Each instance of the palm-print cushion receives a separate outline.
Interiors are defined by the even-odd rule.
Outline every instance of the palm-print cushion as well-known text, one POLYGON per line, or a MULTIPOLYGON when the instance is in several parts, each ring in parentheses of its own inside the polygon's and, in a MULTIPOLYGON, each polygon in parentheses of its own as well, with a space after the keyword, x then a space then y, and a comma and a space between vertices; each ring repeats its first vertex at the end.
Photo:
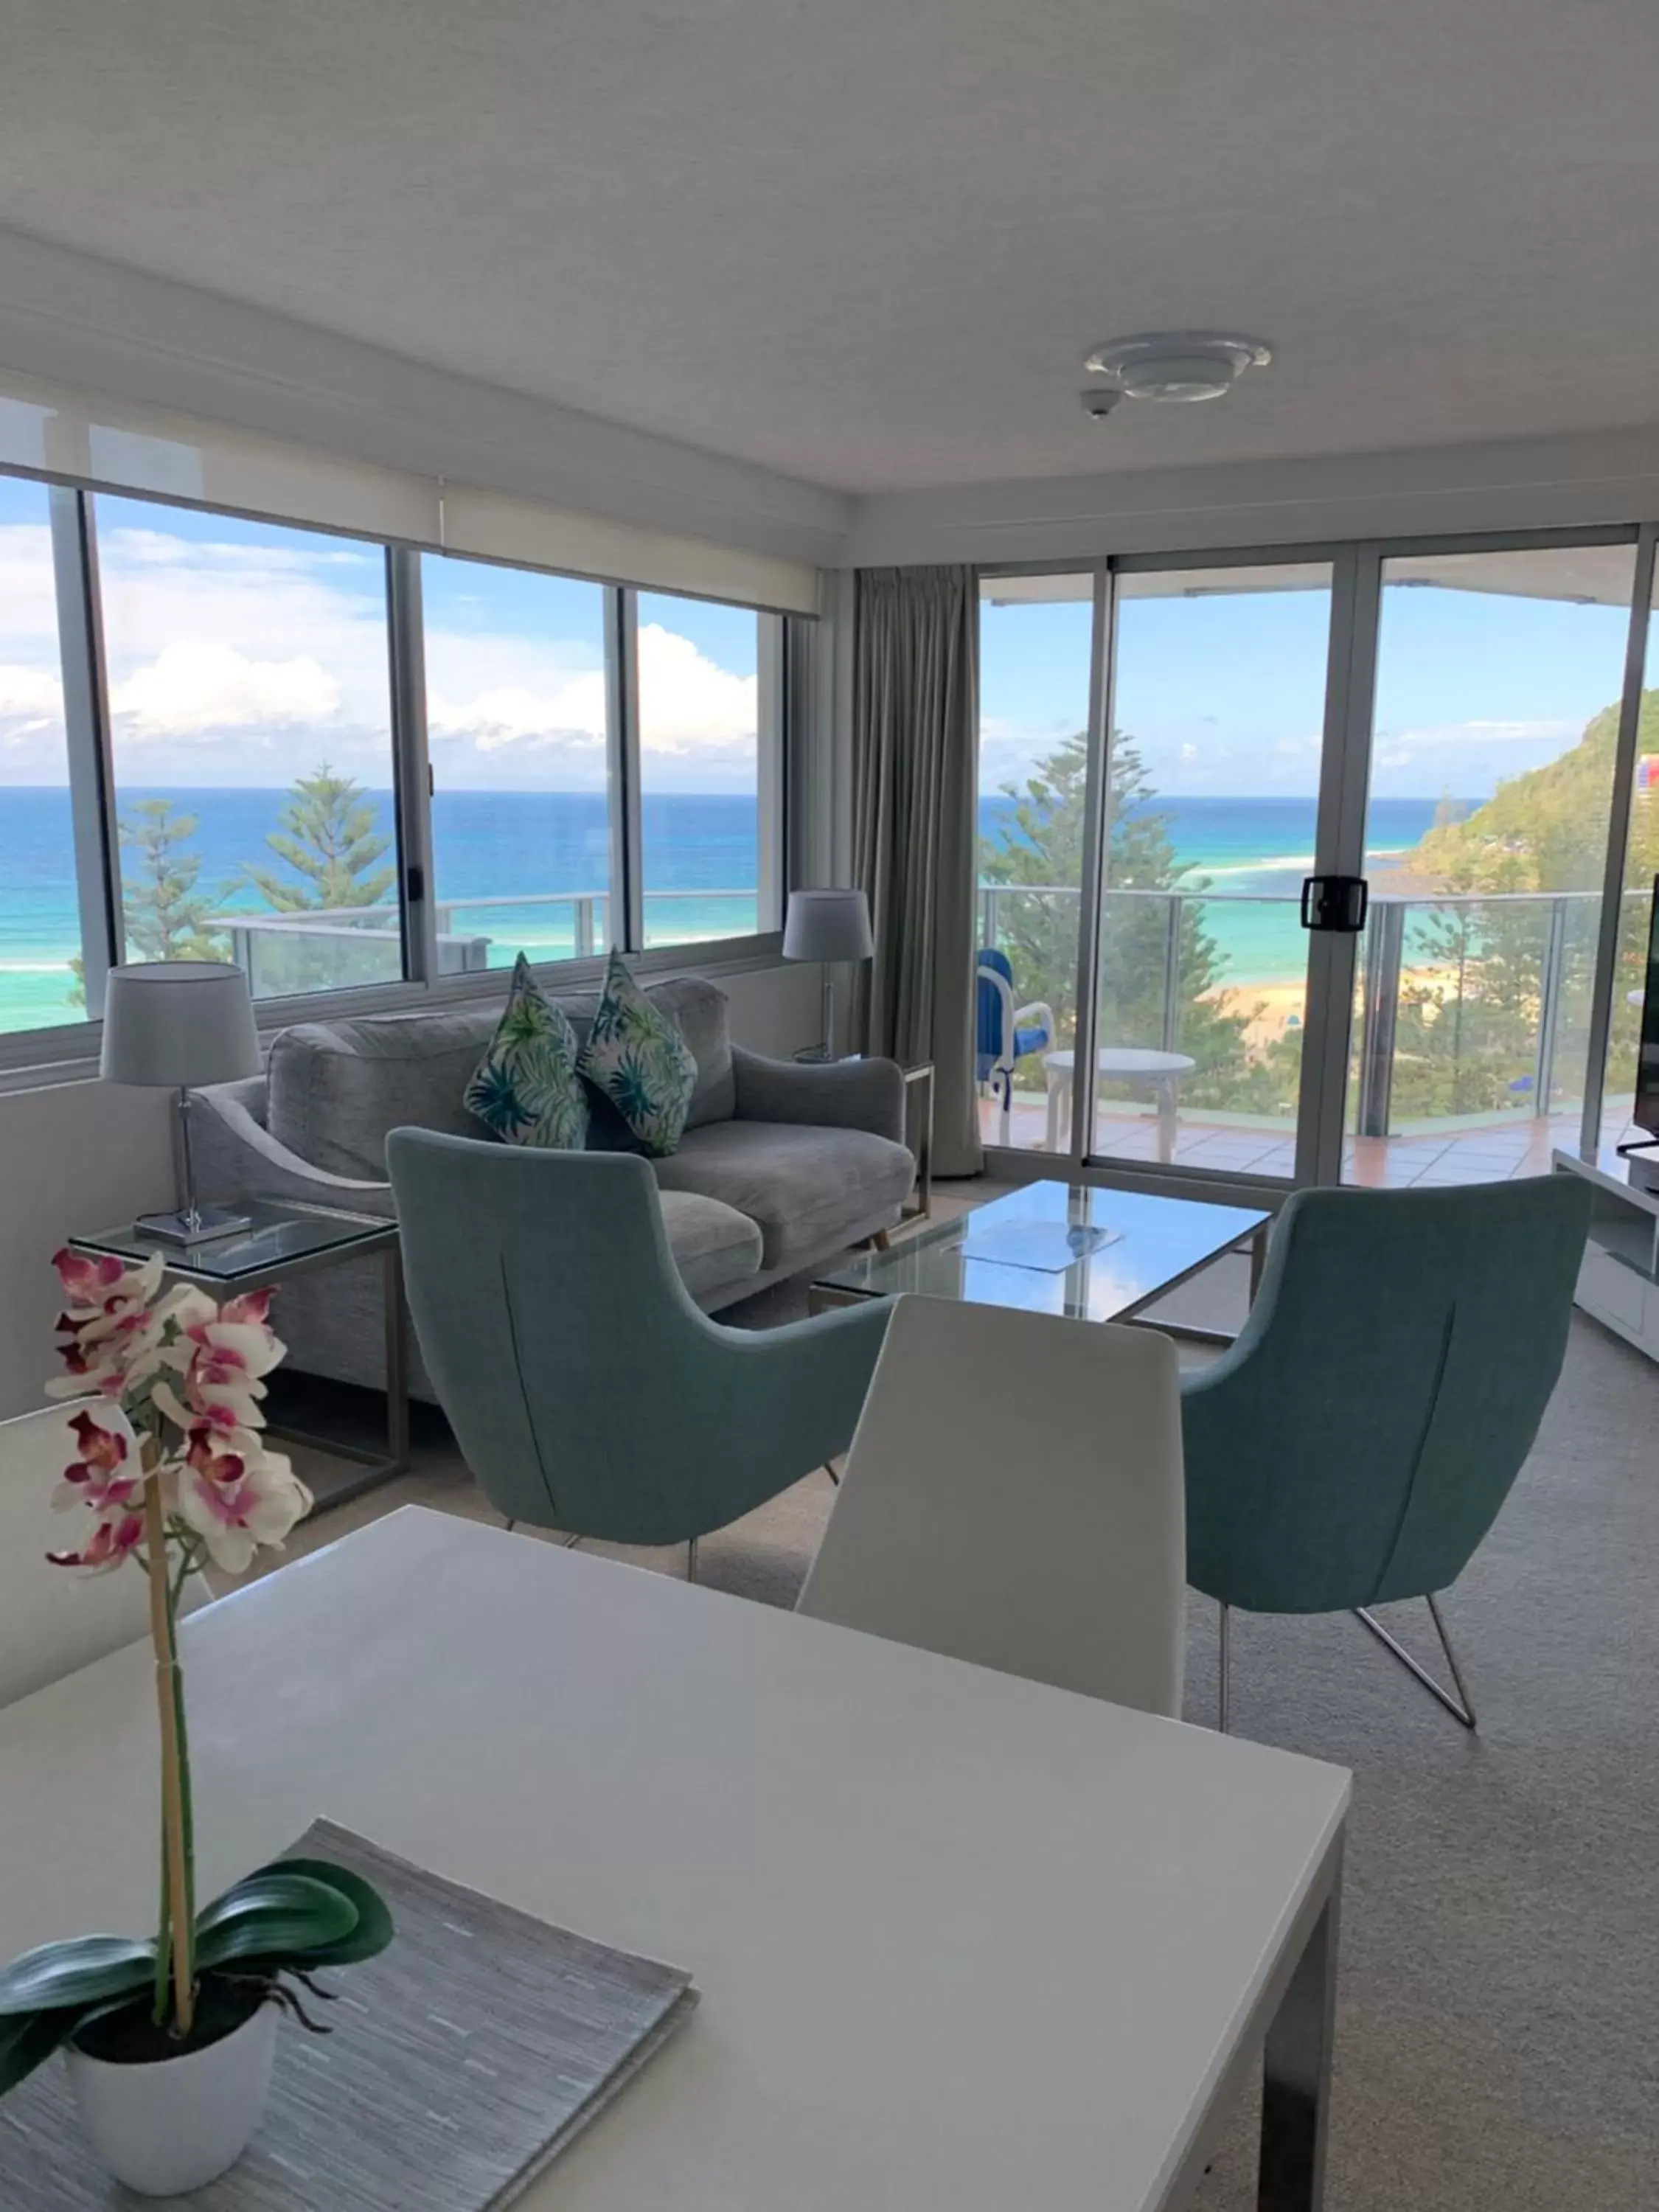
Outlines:
POLYGON ((526 957, 520 952, 514 969, 507 1006, 489 1045, 465 1090, 465 1107, 497 1137, 513 1145, 562 1150, 584 1150, 588 1133, 589 1106, 578 1071, 579 1047, 575 1033, 562 1010, 543 994, 532 975, 526 957))
POLYGON ((647 998, 615 950, 610 956, 603 995, 578 1063, 580 1073, 615 1106, 643 1152, 653 1158, 673 1154, 684 1133, 697 1075, 696 1063, 674 1023, 647 998))

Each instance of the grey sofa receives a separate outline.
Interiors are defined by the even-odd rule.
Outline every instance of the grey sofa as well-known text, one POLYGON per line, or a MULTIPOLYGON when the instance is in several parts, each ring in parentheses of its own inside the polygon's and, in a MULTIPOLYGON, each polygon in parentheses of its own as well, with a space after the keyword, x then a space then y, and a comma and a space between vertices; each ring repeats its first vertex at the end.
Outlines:
MULTIPOLYGON (((676 1021, 699 1067, 684 1140, 672 1158, 655 1163, 665 1230, 684 1281, 699 1304, 713 1313, 892 1224, 914 1180, 915 1161, 903 1144, 904 1091, 899 1068, 883 1060, 809 1066, 759 1057, 730 1042, 724 994, 705 979, 682 976, 650 986, 647 994, 676 1021)), ((409 1125, 473 1138, 485 1133, 462 1103, 465 1087, 499 1019, 502 1003, 492 1000, 430 1012, 303 1024, 274 1039, 264 1076, 198 1091, 192 1126, 200 1188, 216 1201, 247 1195, 292 1198, 391 1216, 395 1210, 384 1160, 390 1130, 409 1125)), ((295 1369, 381 1388, 385 1374, 379 1261, 372 1259, 331 1267, 285 1285, 273 1319, 295 1369)), ((559 999, 580 1036, 592 1018, 597 992, 559 999)), ((416 1349, 410 1346, 413 1394, 436 1400, 416 1349)))

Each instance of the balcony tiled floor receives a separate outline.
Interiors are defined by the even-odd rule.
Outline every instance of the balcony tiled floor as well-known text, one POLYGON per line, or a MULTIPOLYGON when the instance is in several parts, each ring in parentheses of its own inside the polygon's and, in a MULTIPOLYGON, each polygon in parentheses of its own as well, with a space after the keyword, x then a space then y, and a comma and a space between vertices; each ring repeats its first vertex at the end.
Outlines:
MULTIPOLYGON (((1508 1179, 1549 1172, 1552 1150, 1578 1144, 1579 1121, 1577 1113, 1545 1118, 1517 1115, 1509 1122, 1381 1139, 1346 1139, 1344 1149, 1345 1180, 1365 1188, 1430 1187, 1508 1179)), ((1294 1165, 1294 1136, 1283 1129, 1255 1129, 1182 1115, 1178 1117, 1171 1166, 1291 1178, 1294 1165)), ((1103 1158, 1156 1164, 1160 1158, 1157 1123, 1150 1115, 1101 1115, 1097 1121, 1097 1152, 1103 1158)), ((1047 1116, 1042 1104, 1015 1096, 1010 1139, 1018 1151, 1044 1152, 1047 1116)), ((991 1100, 980 1101, 981 1134, 988 1146, 1001 1143, 1000 1108, 991 1100)), ((1607 1115, 1602 1140, 1610 1146, 1626 1133, 1626 1118, 1620 1110, 1607 1115)))

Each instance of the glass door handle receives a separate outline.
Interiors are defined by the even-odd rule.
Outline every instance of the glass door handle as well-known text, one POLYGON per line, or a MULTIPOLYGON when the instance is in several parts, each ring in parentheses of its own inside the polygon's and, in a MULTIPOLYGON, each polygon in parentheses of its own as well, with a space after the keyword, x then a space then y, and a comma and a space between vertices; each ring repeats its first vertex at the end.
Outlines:
POLYGON ((1369 886, 1365 878, 1358 876, 1328 875, 1307 877, 1302 884, 1300 911, 1301 926, 1308 931, 1356 934, 1364 928, 1369 908, 1369 886))

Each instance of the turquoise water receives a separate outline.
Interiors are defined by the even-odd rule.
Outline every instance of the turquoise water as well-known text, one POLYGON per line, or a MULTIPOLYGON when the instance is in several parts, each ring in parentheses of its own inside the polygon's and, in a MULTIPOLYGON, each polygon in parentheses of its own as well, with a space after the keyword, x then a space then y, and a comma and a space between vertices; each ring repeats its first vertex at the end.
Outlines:
MULTIPOLYGON (((569 957, 574 948, 575 908, 568 898, 548 904, 548 894, 600 894, 592 914, 592 943, 601 950, 611 938, 604 902, 610 867, 606 802, 602 793, 440 792, 432 800, 435 883, 441 927, 457 936, 489 938, 488 964, 508 966, 520 948, 539 960, 569 957)), ((0 787, 0 1031, 81 1020, 70 964, 80 945, 69 792, 64 787, 0 787)), ((757 807, 752 796, 646 793, 641 802, 647 941, 686 943, 751 933, 757 928, 757 807)), ((165 798, 198 824, 180 850, 201 861, 195 891, 212 900, 214 912, 268 914, 265 901, 235 879, 246 862, 283 871, 264 842, 278 828, 286 793, 277 790, 123 790, 123 811, 142 798, 165 798)), ((330 953, 352 968, 325 981, 360 981, 397 973, 400 957, 395 940, 330 953)), ((368 793, 380 836, 393 838, 392 794, 368 793)), ((269 935, 254 942, 266 952, 281 950, 269 935)))
MULTIPOLYGON (((1305 975, 1307 940, 1297 919, 1301 883, 1312 868, 1317 802, 1313 798, 1158 798, 1141 810, 1161 817, 1182 872, 1182 885, 1202 899, 1202 926, 1215 942, 1226 984, 1292 984, 1305 975)), ((1409 850, 1433 823, 1440 801, 1433 799, 1376 799, 1371 801, 1367 821, 1368 869, 1409 850)), ((1000 797, 980 802, 981 835, 1006 840, 1014 803, 1000 797)))
MULTIPOLYGON (((568 957, 574 948, 575 910, 570 903, 545 904, 546 894, 605 893, 609 874, 608 814, 602 793, 439 793, 433 802, 437 898, 453 935, 488 937, 489 965, 507 965, 521 946, 539 959, 568 957)), ((63 787, 0 787, 0 1031, 78 1020, 69 964, 80 945, 69 795, 63 787)), ((687 943, 751 932, 757 926, 756 809, 752 797, 648 793, 642 801, 647 941, 687 943)), ((1312 860, 1315 800, 1236 797, 1155 801, 1188 881, 1206 880, 1212 893, 1255 894, 1293 902, 1312 860)), ((270 863, 265 837, 276 828, 285 793, 273 790, 124 791, 123 803, 156 795, 198 819, 186 848, 202 861, 197 886, 222 911, 267 912, 258 895, 234 884, 243 862, 270 863)), ((1291 982, 1304 972, 1306 945, 1291 904, 1234 904, 1210 896, 1204 915, 1232 982, 1291 982)), ((1369 823, 1373 860, 1410 848, 1434 820, 1433 799, 1376 799, 1369 823)), ((994 797, 981 802, 981 832, 994 838, 1006 835, 1011 802, 994 797)), ((392 796, 368 793, 382 835, 392 834, 392 796)), ((593 912, 594 944, 603 946, 611 935, 602 902, 593 912)), ((396 968, 397 950, 388 943, 380 956, 396 968)))

